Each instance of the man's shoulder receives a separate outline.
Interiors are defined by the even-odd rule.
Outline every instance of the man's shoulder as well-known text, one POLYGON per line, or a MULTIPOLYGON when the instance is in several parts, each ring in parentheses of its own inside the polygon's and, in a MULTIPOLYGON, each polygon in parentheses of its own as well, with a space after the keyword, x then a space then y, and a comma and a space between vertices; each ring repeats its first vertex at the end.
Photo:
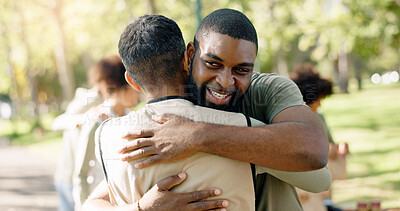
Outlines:
POLYGON ((288 84, 288 83, 292 84, 293 82, 289 78, 279 75, 275 73, 259 73, 255 72, 252 76, 251 84, 250 88, 253 86, 259 87, 259 85, 270 86, 275 86, 284 84, 288 84))
POLYGON ((141 113, 143 113, 141 109, 137 111, 133 111, 126 115, 125 116, 110 118, 104 121, 97 129, 99 134, 102 138, 102 140, 107 139, 107 137, 118 137, 122 136, 124 132, 126 132, 129 128, 133 127, 138 124, 139 117, 141 113))
POLYGON ((296 84, 289 78, 272 73, 254 73, 252 77, 251 85, 249 87, 246 93, 251 96, 266 96, 273 97, 277 94, 282 95, 294 93, 301 95, 296 84))
POLYGON ((218 124, 237 126, 247 126, 247 121, 245 116, 241 113, 229 112, 201 106, 195 106, 196 112, 197 110, 196 115, 193 119, 194 121, 211 123, 218 124))

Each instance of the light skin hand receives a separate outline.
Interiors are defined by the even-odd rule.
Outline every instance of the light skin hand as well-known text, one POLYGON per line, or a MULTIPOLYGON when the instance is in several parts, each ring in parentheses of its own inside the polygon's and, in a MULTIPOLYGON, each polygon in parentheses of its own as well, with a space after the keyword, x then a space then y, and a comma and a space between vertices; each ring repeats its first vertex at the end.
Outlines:
MULTIPOLYGON (((139 201, 141 210, 146 211, 166 211, 170 210, 185 211, 216 210, 225 211, 229 204, 227 200, 219 199, 200 201, 210 197, 221 195, 221 190, 217 189, 201 190, 188 193, 177 193, 169 191, 172 188, 182 183, 186 178, 187 174, 183 172, 177 175, 171 176, 157 183, 147 192, 143 196, 139 201)), ((107 185, 104 180, 96 189, 85 203, 83 209, 84 210, 123 210, 136 211, 137 204, 131 204, 117 207, 112 205, 109 198, 107 189, 107 185)))
POLYGON ((203 123, 191 122, 184 118, 173 115, 163 115, 158 122, 165 122, 163 125, 157 128, 132 132, 122 138, 131 139, 142 137, 147 137, 137 139, 128 143, 120 152, 127 155, 121 159, 126 161, 148 157, 135 165, 136 168, 143 168, 156 163, 173 161, 187 157, 196 152, 203 152, 243 161, 278 170, 285 171, 307 171, 319 169, 326 165, 328 152, 328 142, 319 119, 311 110, 304 106, 293 106, 282 111, 275 116, 270 125, 249 128, 245 127, 227 126, 203 123), (178 124, 183 121, 186 124, 178 124))
POLYGON ((103 121, 110 117, 105 113, 103 109, 102 110, 103 105, 99 105, 97 106, 92 108, 87 111, 78 121, 76 125, 77 128, 79 128, 86 123, 88 123, 99 120, 103 121))

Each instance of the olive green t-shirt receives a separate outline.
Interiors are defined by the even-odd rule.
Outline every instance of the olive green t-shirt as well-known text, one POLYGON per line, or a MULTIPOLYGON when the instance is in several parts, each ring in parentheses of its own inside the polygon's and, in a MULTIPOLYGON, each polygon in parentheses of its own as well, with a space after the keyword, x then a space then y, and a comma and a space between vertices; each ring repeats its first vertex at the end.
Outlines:
MULTIPOLYGON (((251 117, 259 120, 267 124, 271 123, 273 118, 280 112, 285 109, 294 106, 307 106, 304 102, 301 94, 296 84, 289 79, 275 74, 267 74, 253 73, 251 84, 250 86, 243 96, 240 103, 240 111, 251 117)), ((258 174, 255 187, 256 193, 256 211, 289 210, 303 210, 296 192, 293 186, 278 179, 268 174, 258 174), (268 186, 267 183, 272 184, 268 186)))
POLYGON ((253 73, 251 83, 248 89, 243 96, 240 103, 241 111, 245 114, 251 117, 259 120, 267 124, 271 123, 276 114, 285 109, 293 106, 302 105, 306 106, 300 91, 295 83, 290 79, 274 74, 258 73, 253 73))
POLYGON ((328 126, 324 117, 322 113, 317 112, 318 117, 319 117, 324 128, 324 130, 327 135, 329 143, 330 143, 334 144, 335 143, 331 134, 328 126))

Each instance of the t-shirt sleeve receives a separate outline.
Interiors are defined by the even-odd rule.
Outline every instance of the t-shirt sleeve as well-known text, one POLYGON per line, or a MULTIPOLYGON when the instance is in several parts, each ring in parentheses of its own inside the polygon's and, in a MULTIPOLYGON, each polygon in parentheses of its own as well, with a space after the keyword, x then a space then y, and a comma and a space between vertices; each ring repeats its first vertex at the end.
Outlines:
POLYGON ((264 126, 266 124, 256 119, 252 118, 250 118, 251 126, 252 127, 264 126))
POLYGON ((258 174, 267 173, 281 180, 294 186, 302 189, 306 191, 316 193, 328 190, 330 187, 332 179, 331 174, 328 168, 326 167, 317 170, 301 172, 293 172, 281 171, 257 165, 256 166, 256 173, 258 174))
POLYGON ((274 74, 259 74, 257 73, 253 76, 251 84, 246 94, 245 94, 242 106, 243 106, 243 111, 245 114, 262 121, 267 124, 271 124, 272 120, 278 113, 287 108, 300 105, 303 106, 307 106, 304 102, 300 91, 295 83, 291 80, 287 78, 274 74))

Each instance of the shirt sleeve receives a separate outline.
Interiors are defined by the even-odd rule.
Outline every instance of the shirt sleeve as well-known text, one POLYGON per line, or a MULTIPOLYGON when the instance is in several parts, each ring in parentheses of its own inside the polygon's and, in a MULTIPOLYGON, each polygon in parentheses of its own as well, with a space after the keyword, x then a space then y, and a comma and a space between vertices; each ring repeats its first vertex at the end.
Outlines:
POLYGON ((303 106, 307 106, 304 102, 300 91, 295 83, 291 80, 287 78, 280 76, 276 74, 264 74, 254 73, 251 84, 244 96, 242 102, 242 111, 247 115, 254 118, 264 122, 264 123, 269 124, 271 123, 273 119, 278 113, 287 108, 300 105, 303 106))
POLYGON ((326 167, 317 170, 302 172, 294 172, 280 171, 257 165, 256 166, 256 173, 258 174, 267 173, 281 180, 299 188, 309 192, 318 193, 329 189, 332 181, 331 174, 328 168, 326 167))

